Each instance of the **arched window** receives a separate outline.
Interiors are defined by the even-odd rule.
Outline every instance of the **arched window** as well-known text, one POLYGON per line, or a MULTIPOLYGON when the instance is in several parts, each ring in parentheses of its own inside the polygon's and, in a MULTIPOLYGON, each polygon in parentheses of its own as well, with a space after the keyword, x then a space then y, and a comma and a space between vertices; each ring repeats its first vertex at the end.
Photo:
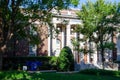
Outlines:
POLYGON ((55 56, 59 56, 61 47, 61 42, 58 38, 56 41, 56 51, 55 56))

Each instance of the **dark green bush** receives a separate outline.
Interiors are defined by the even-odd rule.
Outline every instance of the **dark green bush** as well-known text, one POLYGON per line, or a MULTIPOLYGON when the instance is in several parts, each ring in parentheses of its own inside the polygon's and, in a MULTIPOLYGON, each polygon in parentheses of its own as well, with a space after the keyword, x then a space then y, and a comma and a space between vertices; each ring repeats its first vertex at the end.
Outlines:
MULTIPOLYGON (((26 65, 26 62, 31 61, 37 61, 41 62, 41 66, 38 66, 38 70, 47 70, 56 69, 55 66, 54 62, 55 63, 54 61, 56 60, 52 61, 52 63, 49 62, 53 59, 53 57, 49 57, 45 56, 44 57, 40 56, 41 57, 4 57, 3 60, 3 70, 18 70, 18 68, 19 66, 22 71, 22 66, 26 65)), ((28 65, 28 70, 30 68, 28 65)), ((54 58, 56 58, 55 56, 54 58)))
POLYGON ((78 73, 86 74, 95 75, 102 75, 115 76, 120 76, 120 71, 114 71, 108 70, 96 69, 85 69, 87 70, 82 70, 78 73))
POLYGON ((70 48, 66 46, 61 50, 60 55, 58 58, 58 70, 61 71, 69 71, 74 70, 74 60, 72 52, 70 48))
POLYGON ((53 70, 56 70, 57 68, 57 57, 52 57, 49 62, 49 63, 52 67, 53 70))

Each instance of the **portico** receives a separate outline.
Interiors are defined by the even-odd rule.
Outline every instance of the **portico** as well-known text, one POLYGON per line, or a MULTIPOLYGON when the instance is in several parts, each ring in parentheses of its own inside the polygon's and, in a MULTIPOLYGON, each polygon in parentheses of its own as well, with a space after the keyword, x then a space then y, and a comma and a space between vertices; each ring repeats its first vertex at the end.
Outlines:
MULTIPOLYGON (((56 29, 53 29, 58 31, 56 35, 56 32, 54 31, 52 31, 53 36, 52 37, 54 38, 49 37, 48 40, 48 50, 49 50, 53 51, 52 52, 52 53, 49 51, 48 51, 48 55, 51 56, 51 55, 54 56, 59 56, 61 50, 64 46, 68 46, 72 49, 74 57, 74 58, 78 64, 81 60, 81 56, 79 55, 80 53, 77 54, 76 51, 73 50, 73 46, 74 47, 71 42, 71 41, 74 37, 75 40, 77 37, 77 33, 73 31, 77 25, 82 25, 82 21, 80 20, 76 17, 72 17, 67 15, 68 16, 62 15, 64 16, 57 16, 53 17, 52 22, 54 24, 54 28, 56 29)), ((86 62, 90 59, 86 59, 89 58, 87 54, 82 57, 85 57, 86 62)))

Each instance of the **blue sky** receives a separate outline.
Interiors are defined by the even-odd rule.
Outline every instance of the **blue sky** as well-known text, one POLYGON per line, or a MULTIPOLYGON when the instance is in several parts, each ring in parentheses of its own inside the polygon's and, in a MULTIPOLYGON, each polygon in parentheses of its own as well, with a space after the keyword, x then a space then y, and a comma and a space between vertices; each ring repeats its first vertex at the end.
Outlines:
MULTIPOLYGON (((80 5, 77 7, 80 8, 82 4, 83 4, 87 1, 89 0, 80 0, 80 5)), ((112 3, 116 2, 116 3, 120 2, 120 0, 105 0, 107 1, 114 2, 112 3)), ((89 1, 95 2, 97 0, 91 0, 89 1)))
MULTIPOLYGON (((120 2, 120 0, 107 0, 105 1, 116 2, 120 2)), ((81 3, 84 3, 88 0, 80 0, 81 3)), ((91 0, 89 1, 93 1, 93 2, 97 0, 91 0)))
POLYGON ((107 1, 116 2, 120 2, 120 0, 105 0, 107 1))

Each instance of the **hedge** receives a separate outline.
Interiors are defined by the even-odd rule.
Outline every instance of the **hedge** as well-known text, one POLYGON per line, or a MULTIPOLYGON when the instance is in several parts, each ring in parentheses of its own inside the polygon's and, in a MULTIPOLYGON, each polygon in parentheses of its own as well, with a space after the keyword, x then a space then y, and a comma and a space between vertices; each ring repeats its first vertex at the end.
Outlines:
MULTIPOLYGON (((37 61, 41 63, 41 64, 42 65, 38 66, 38 70, 47 70, 56 69, 56 65, 54 64, 52 64, 58 62, 57 61, 57 57, 52 57, 44 56, 45 57, 39 56, 41 57, 3 57, 3 70, 18 70, 19 67, 22 71, 22 67, 25 66, 26 66, 27 62, 33 62, 37 61), (55 60, 52 59, 54 58, 55 60), (51 62, 52 60, 52 63, 51 62)), ((29 66, 28 69, 29 71, 29 66)))

